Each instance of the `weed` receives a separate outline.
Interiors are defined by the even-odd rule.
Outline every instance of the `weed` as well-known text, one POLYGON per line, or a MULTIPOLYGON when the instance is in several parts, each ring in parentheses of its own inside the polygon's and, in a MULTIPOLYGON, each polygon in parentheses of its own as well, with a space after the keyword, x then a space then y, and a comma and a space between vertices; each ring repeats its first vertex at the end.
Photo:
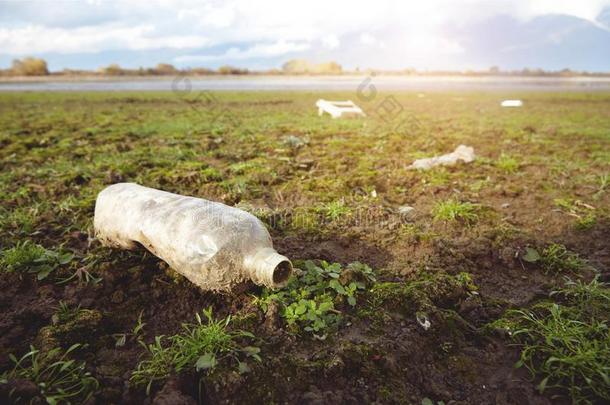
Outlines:
POLYGON ((71 253, 65 253, 48 250, 41 246, 34 244, 29 241, 25 241, 7 250, 3 251, 0 257, 0 265, 7 271, 20 271, 37 274, 37 280, 44 280, 48 275, 59 267, 68 263, 73 259, 74 255, 71 253))
POLYGON ((578 229, 585 230, 589 229, 594 226, 597 221, 597 217, 594 212, 594 207, 579 200, 575 200, 567 198, 554 199, 554 204, 565 213, 576 218, 577 218, 576 226, 578 229))
POLYGON ((115 339, 115 347, 121 347, 125 345, 127 341, 127 338, 131 336, 134 340, 135 339, 138 343, 143 344, 143 336, 144 326, 147 324, 142 321, 143 311, 141 311, 138 318, 136 325, 131 332, 112 335, 115 339))
POLYGON ((341 320, 341 312, 335 308, 335 304, 345 303, 351 307, 355 306, 357 302, 357 293, 366 289, 367 285, 375 282, 374 272, 368 266, 358 262, 352 263, 345 268, 337 263, 330 264, 322 260, 318 265, 309 260, 302 263, 305 270, 301 275, 292 278, 284 289, 275 292, 265 289, 261 297, 255 300, 265 312, 272 301, 281 305, 281 315, 289 326, 298 331, 300 328, 319 337, 324 337, 323 333, 330 328, 336 328, 341 320))
POLYGON ((596 192, 593 196, 596 199, 600 198, 606 191, 607 190, 609 185, 610 185, 610 175, 605 173, 597 176, 597 178, 598 188, 596 192))
POLYGON ((557 301, 544 301, 524 310, 509 310, 502 319, 491 324, 506 329, 521 348, 521 354, 517 367, 525 366, 535 376, 541 378, 538 388, 542 392, 551 387, 568 393, 574 402, 592 403, 598 401, 610 401, 610 376, 610 337, 608 325, 610 310, 610 290, 607 284, 594 280, 587 284, 582 282, 568 282, 565 287, 550 294, 557 301))
POLYGON ((147 351, 149 358, 140 362, 132 375, 131 380, 137 385, 147 384, 146 391, 149 395, 152 384, 156 381, 166 379, 173 371, 178 373, 187 368, 194 368, 198 371, 212 369, 221 361, 225 359, 232 359, 238 363, 238 370, 245 372, 248 368, 247 364, 240 360, 240 354, 258 361, 262 360, 259 355, 260 349, 252 346, 240 347, 236 340, 240 338, 255 338, 252 334, 244 330, 233 331, 227 330, 231 320, 230 316, 222 320, 214 320, 210 309, 202 311, 205 317, 205 323, 199 314, 196 314, 196 324, 182 324, 183 329, 182 333, 167 338, 164 345, 163 336, 156 336, 154 343, 147 345, 143 344, 147 351))
POLYGON ((587 230, 592 228, 597 222, 597 216, 593 213, 587 213, 586 215, 578 219, 576 223, 576 227, 581 230, 587 230))
POLYGON ((347 206, 343 200, 337 200, 339 201, 334 201, 326 204, 321 207, 318 211, 324 214, 327 219, 331 221, 335 221, 347 215, 351 214, 351 209, 347 206))
POLYGON ((222 180, 222 176, 220 172, 216 168, 212 167, 208 167, 206 168, 201 170, 200 174, 202 178, 205 182, 213 182, 222 180))
POLYGON ((32 233, 37 222, 39 214, 39 205, 35 205, 30 207, 20 207, 16 209, 4 212, 0 218, 0 229, 4 229, 6 230, 11 229, 15 231, 15 233, 23 235, 28 235, 32 233))
POLYGON ((470 274, 462 272, 454 276, 442 272, 430 274, 421 274, 416 281, 404 282, 388 282, 376 284, 371 290, 369 298, 369 305, 375 312, 382 306, 387 306, 394 309, 401 308, 409 312, 428 311, 438 303, 447 301, 458 292, 468 293, 477 291, 477 287, 474 283, 470 274))
POLYGON ((491 178, 489 176, 484 179, 480 179, 475 181, 469 185, 469 189, 474 192, 479 192, 484 188, 489 186, 491 182, 491 178))
POLYGON ((432 170, 426 171, 424 177, 426 178, 422 181, 431 186, 442 186, 448 184, 450 180, 450 177, 448 172, 445 168, 441 167, 437 167, 432 170))
POLYGON ((576 272, 584 267, 585 263, 578 255, 567 250, 565 246, 553 243, 551 244, 540 253, 536 249, 528 247, 526 248, 526 252, 522 257, 523 260, 530 263, 539 263, 545 272, 559 272, 563 271, 572 272, 576 272))
POLYGON ((53 324, 65 323, 76 318, 80 310, 80 304, 75 308, 70 308, 68 304, 61 300, 58 305, 57 309, 55 313, 52 317, 53 324))
MULTIPOLYGON (((30 351, 19 359, 12 355, 8 355, 15 365, 13 369, 4 373, 0 378, 0 383, 8 383, 12 380, 23 379, 33 382, 39 390, 40 394, 50 404, 54 404, 73 401, 83 403, 89 400, 99 385, 96 379, 87 371, 85 362, 78 362, 69 358, 71 353, 78 349, 82 345, 74 344, 64 352, 59 347, 44 353, 30 345, 30 351)), ((14 391, 10 393, 12 401, 18 402, 20 398, 13 398, 14 391)))
POLYGON ((506 173, 514 173, 518 171, 520 167, 520 164, 518 160, 506 154, 502 153, 496 162, 495 166, 506 173))
POLYGON ((584 267, 585 263, 578 255, 567 250, 565 246, 553 243, 543 250, 540 261, 540 263, 545 271, 550 272, 559 272, 561 271, 576 272, 584 267))
POLYGON ((478 211, 480 210, 480 205, 467 202, 461 202, 451 199, 439 202, 438 202, 433 209, 432 213, 435 220, 450 221, 455 221, 460 220, 469 225, 479 219, 478 211))

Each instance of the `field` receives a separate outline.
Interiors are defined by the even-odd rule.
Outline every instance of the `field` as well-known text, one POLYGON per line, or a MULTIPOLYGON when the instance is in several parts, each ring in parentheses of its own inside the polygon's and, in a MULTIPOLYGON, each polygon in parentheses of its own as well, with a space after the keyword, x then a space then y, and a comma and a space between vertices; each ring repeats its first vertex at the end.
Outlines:
POLYGON ((3 93, 0 102, 0 402, 63 401, 98 403, 324 403, 411 403, 415 404, 518 403, 607 403, 610 399, 609 273, 610 257, 610 93, 526 93, 509 96, 524 99, 524 108, 502 109, 498 103, 509 95, 498 93, 413 93, 379 94, 372 100, 358 101, 354 93, 319 94, 314 92, 118 93, 3 93), (101 246, 94 238, 92 223, 96 195, 107 185, 125 181, 223 202, 253 212, 270 228, 276 250, 292 259, 298 270, 289 286, 279 292, 244 284, 228 295, 201 291, 144 249, 123 252, 101 246), (414 159, 452 152, 460 143, 474 147, 477 159, 472 163, 421 171, 407 169, 414 159), (370 114, 365 118, 338 120, 317 116, 314 103, 319 98, 355 100, 370 114))

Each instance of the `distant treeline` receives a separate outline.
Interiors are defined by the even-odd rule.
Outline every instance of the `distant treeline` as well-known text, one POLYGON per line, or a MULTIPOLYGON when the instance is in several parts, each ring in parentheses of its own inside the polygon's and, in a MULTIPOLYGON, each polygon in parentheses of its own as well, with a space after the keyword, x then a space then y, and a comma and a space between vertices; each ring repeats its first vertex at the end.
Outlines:
POLYGON ((173 76, 181 74, 206 76, 207 75, 331 75, 354 74, 373 74, 419 76, 516 76, 539 77, 575 77, 579 76, 598 77, 610 77, 610 72, 598 72, 576 71, 567 68, 559 71, 549 71, 537 68, 528 68, 506 71, 494 66, 486 70, 478 71, 474 70, 458 71, 423 71, 410 68, 399 70, 375 70, 371 69, 347 71, 343 69, 341 65, 333 61, 315 64, 305 60, 295 59, 284 63, 281 69, 258 70, 254 71, 229 65, 225 65, 216 69, 202 68, 189 68, 179 69, 170 64, 160 62, 156 67, 132 69, 124 68, 117 64, 113 64, 100 68, 95 71, 66 69, 54 72, 50 72, 44 59, 29 57, 25 58, 13 60, 11 68, 0 71, 0 76, 129 76, 173 76))

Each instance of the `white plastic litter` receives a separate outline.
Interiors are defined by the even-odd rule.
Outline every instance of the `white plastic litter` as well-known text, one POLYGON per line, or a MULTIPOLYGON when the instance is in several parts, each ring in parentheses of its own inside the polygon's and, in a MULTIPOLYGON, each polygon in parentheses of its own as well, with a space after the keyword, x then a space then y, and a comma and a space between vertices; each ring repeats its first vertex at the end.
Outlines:
POLYGON ((251 280, 257 284, 275 288, 283 286, 287 281, 292 271, 292 265, 288 259, 275 251, 269 233, 261 221, 247 212, 219 203, 197 198, 178 195, 130 183, 120 183, 109 186, 100 192, 96 201, 94 223, 96 235, 104 245, 129 249, 135 248, 138 242, 192 282, 205 290, 229 290, 235 285, 246 280, 251 280))
POLYGON ((415 212, 415 208, 407 205, 403 206, 401 206, 398 208, 398 212, 403 218, 407 219, 413 217, 413 216, 415 212))
POLYGON ((523 106, 523 102, 520 100, 505 100, 501 102, 501 106, 504 107, 521 107, 523 106))
POLYGON ((435 166, 443 165, 444 166, 456 164, 460 160, 466 163, 469 163, 475 160, 474 148, 463 145, 459 145, 452 153, 434 157, 415 160, 407 169, 416 169, 427 170, 435 166))
POLYGON ((361 108, 356 105, 351 100, 345 101, 330 101, 321 99, 316 102, 316 106, 318 107, 318 115, 322 116, 325 112, 329 114, 334 118, 340 118, 344 116, 365 116, 365 115, 361 108))
POLYGON ((417 312, 416 315, 416 319, 419 324, 423 329, 427 331, 431 326, 431 323, 428 318, 426 314, 421 312, 417 312))

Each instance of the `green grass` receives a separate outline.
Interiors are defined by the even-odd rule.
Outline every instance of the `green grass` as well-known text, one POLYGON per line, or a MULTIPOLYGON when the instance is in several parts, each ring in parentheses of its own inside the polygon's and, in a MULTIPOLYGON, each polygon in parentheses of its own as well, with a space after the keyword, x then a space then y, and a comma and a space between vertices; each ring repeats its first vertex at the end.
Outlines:
MULTIPOLYGON (((98 381, 86 369, 86 363, 77 361, 70 358, 73 353, 80 348, 81 344, 76 344, 65 350, 56 348, 44 353, 31 346, 30 351, 18 359, 13 355, 8 355, 14 364, 13 369, 4 373, 0 377, 0 384, 5 384, 18 379, 25 379, 35 384, 40 394, 49 404, 68 403, 85 403, 99 387, 98 381)), ((12 391, 9 395, 11 401, 18 403, 21 399, 14 396, 12 391)))
POLYGON ((586 264, 578 255, 570 251, 564 246, 560 244, 552 244, 543 250, 541 256, 540 263, 544 270, 548 272, 571 272, 575 273, 584 268, 586 264))
MULTIPOLYGON (((582 230, 587 230, 592 228, 596 224, 598 219, 594 207, 579 200, 575 200, 570 198, 558 198, 553 200, 555 205, 563 212, 577 219, 576 224, 577 229, 582 230)), ((597 192, 593 197, 597 196, 597 192)))
POLYGON ((416 279, 406 282, 385 282, 376 284, 371 288, 368 300, 371 307, 376 312, 381 306, 385 306, 391 309, 401 309, 411 313, 431 310, 438 302, 448 301, 450 297, 458 292, 471 293, 476 292, 478 288, 474 283, 470 274, 463 272, 453 275, 442 272, 435 273, 422 273, 417 275, 416 279))
POLYGON ((452 199, 437 202, 432 211, 433 216, 435 221, 460 221, 464 223, 469 224, 476 222, 479 218, 478 212, 480 211, 480 205, 467 202, 462 202, 452 199))
POLYGON ((559 273, 563 272, 572 273, 577 273, 586 266, 586 262, 576 254, 568 250, 564 245, 553 243, 542 250, 542 253, 535 249, 530 247, 526 248, 526 253, 523 257, 523 260, 530 263, 538 263, 546 273, 559 273))
POLYGON ((514 173, 518 171, 520 167, 520 163, 516 158, 506 154, 502 153, 494 165, 501 170, 506 173, 514 173))
POLYGON ((237 340, 254 340, 254 334, 241 330, 232 331, 228 328, 231 321, 231 317, 219 320, 213 320, 211 309, 202 311, 206 320, 196 313, 196 324, 183 324, 181 333, 169 337, 157 336, 154 342, 145 346, 147 351, 147 359, 141 361, 132 373, 131 380, 135 385, 146 385, 146 390, 149 394, 153 382, 166 379, 171 373, 190 369, 198 371, 212 369, 221 362, 232 360, 237 363, 239 372, 246 372, 249 368, 245 357, 260 362, 259 349, 253 346, 240 346, 237 340))
POLYGON ((52 251, 26 240, 9 249, 0 252, 0 268, 6 271, 11 272, 15 271, 22 272, 35 273, 38 280, 42 280, 48 277, 54 271, 60 267, 69 263, 74 257, 73 253, 52 251))
POLYGON ((521 349, 520 359, 516 366, 524 366, 539 380, 538 387, 541 392, 552 389, 567 393, 575 403, 599 403, 610 400, 610 333, 608 328, 610 319, 610 287, 594 279, 591 283, 570 282, 563 288, 551 293, 551 300, 538 303, 530 309, 508 311, 502 319, 494 324, 508 330, 521 349))
POLYGON ((76 318, 80 310, 80 305, 72 309, 68 304, 63 301, 60 301, 56 310, 52 317, 52 321, 54 324, 61 323, 65 323, 70 321, 76 318))
POLYGON ((335 201, 325 204, 320 208, 319 207, 319 211, 325 215, 325 218, 331 221, 336 221, 350 214, 352 210, 347 206, 343 200, 338 200, 340 201, 335 201))

